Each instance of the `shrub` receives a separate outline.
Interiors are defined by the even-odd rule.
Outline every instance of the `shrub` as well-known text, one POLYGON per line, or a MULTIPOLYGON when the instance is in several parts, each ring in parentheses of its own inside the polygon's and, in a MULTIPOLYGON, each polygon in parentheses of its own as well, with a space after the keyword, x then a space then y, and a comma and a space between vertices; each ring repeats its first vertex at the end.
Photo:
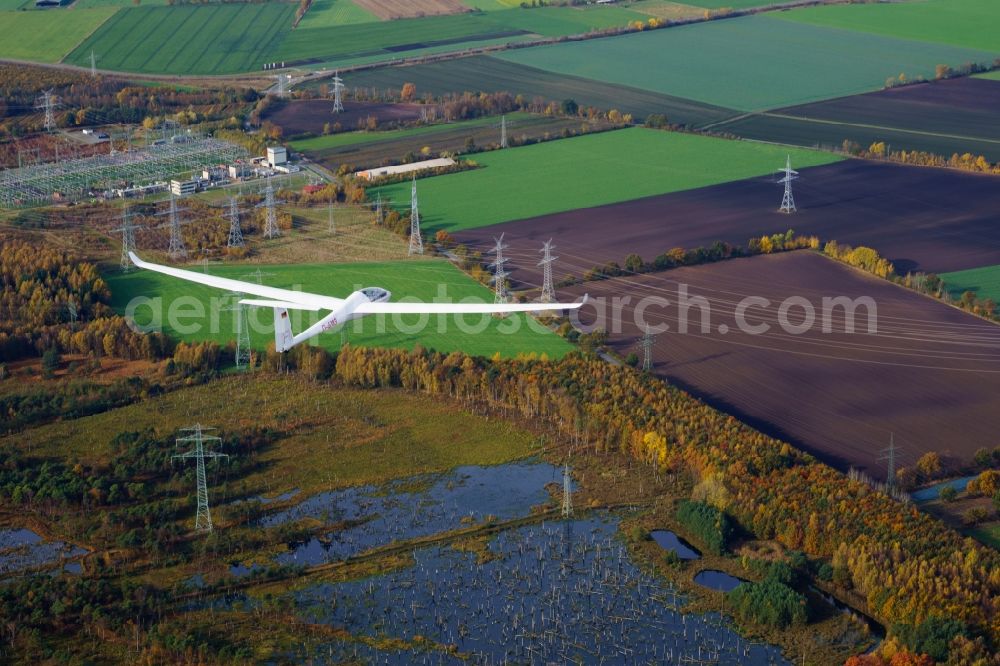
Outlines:
POLYGON ((942 488, 939 492, 939 496, 943 501, 947 502, 951 502, 955 500, 957 496, 958 492, 954 486, 949 485, 942 488))
POLYGON ((743 583, 727 594, 728 600, 732 603, 734 610, 741 620, 773 627, 783 628, 793 624, 802 625, 808 621, 808 608, 806 598, 787 585, 776 580, 769 579, 759 583, 747 582, 743 583))
POLYGON ((733 535, 733 529, 731 521, 725 513, 714 507, 703 502, 691 501, 683 501, 677 509, 677 519, 699 540, 706 550, 718 555, 723 553, 733 535))

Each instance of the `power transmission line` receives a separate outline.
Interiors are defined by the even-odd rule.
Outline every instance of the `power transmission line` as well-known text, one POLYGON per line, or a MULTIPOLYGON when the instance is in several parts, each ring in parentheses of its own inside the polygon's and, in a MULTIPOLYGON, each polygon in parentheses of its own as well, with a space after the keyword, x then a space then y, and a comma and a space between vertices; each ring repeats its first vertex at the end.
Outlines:
POLYGON ((44 121, 45 129, 50 132, 54 130, 56 126, 54 115, 54 110, 60 105, 58 97, 53 94, 52 90, 47 90, 37 99, 35 107, 37 109, 44 110, 45 116, 44 121))

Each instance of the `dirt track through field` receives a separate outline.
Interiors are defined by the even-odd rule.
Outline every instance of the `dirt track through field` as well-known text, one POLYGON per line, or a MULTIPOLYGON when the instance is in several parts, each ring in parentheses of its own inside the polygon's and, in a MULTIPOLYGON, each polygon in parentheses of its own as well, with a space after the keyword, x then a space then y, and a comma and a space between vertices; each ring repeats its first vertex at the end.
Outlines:
POLYGON ((873 247, 893 261, 899 273, 914 271, 945 272, 1000 263, 1000 177, 953 171, 851 160, 803 170, 793 189, 799 210, 791 216, 777 212, 783 189, 772 177, 750 179, 623 203, 522 220, 456 233, 459 241, 485 251, 502 232, 509 247, 513 281, 538 285, 541 276, 536 266, 542 241, 553 238, 559 258, 554 270, 557 279, 569 273, 579 276, 584 270, 611 260, 622 263, 628 254, 637 253, 647 261, 676 246, 688 249, 723 241, 744 247, 750 237, 793 229, 800 234, 816 234, 822 239, 873 247))
MULTIPOLYGON (((591 323, 603 298, 611 313, 610 297, 625 297, 620 330, 607 320, 611 346, 624 356, 633 350, 642 356, 640 328, 666 323, 671 329, 657 336, 654 349, 655 373, 761 429, 799 445, 840 468, 853 466, 884 474, 879 452, 888 445, 890 433, 903 451, 901 465, 911 466, 922 453, 936 451, 968 460, 979 447, 995 447, 1000 420, 994 397, 1000 390, 1000 327, 906 290, 807 250, 578 285, 558 292, 561 299, 573 299, 588 291, 594 300, 583 309, 582 321, 591 323), (823 297, 872 297, 876 306, 876 332, 869 335, 867 308, 858 308, 854 314, 855 334, 845 333, 848 317, 843 309, 829 310, 830 333, 823 333, 823 297), (816 311, 816 323, 805 334, 791 334, 779 325, 778 305, 791 295, 805 298, 816 311), (679 333, 678 283, 687 284, 691 299, 704 296, 710 309, 708 332, 702 332, 702 309, 694 304, 688 311, 688 334, 679 333), (744 334, 737 324, 736 304, 748 296, 767 297, 772 305, 749 307, 744 318, 748 325, 768 324, 771 330, 761 335, 744 334), (647 301, 644 312, 640 303, 649 296, 669 299, 671 306, 647 301), (644 319, 636 322, 637 308, 644 319)), ((803 322, 804 306, 790 307, 786 320, 793 325, 803 322)))

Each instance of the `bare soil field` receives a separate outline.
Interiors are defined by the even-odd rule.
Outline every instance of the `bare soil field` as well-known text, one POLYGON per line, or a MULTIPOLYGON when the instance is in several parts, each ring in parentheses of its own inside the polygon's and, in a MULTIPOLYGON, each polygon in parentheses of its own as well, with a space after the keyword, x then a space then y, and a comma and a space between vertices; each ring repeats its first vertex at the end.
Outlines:
MULTIPOLYGON (((904 452, 900 464, 910 466, 927 450, 968 461, 978 447, 995 447, 1000 418, 993 397, 1000 388, 1000 327, 812 252, 797 251, 579 285, 558 291, 559 298, 573 298, 589 292, 593 300, 582 310, 581 321, 593 321, 598 306, 616 296, 632 299, 623 305, 620 330, 607 321, 611 346, 623 356, 635 350, 641 356, 636 310, 640 310, 647 325, 667 324, 671 329, 657 336, 654 349, 654 373, 763 430, 797 444, 840 468, 854 466, 884 477, 884 463, 877 462, 892 433, 904 452), (803 334, 795 334, 780 325, 779 305, 793 295, 805 299, 816 311, 815 323, 803 334), (846 333, 848 316, 843 308, 830 309, 824 317, 823 297, 870 297, 876 305, 876 333, 869 334, 869 309, 860 306, 854 313, 855 334, 846 333), (688 310, 688 333, 679 332, 678 284, 688 284, 689 298, 703 297, 709 308, 709 331, 702 333, 702 308, 695 304, 688 310), (768 298, 770 305, 751 304, 744 317, 748 326, 767 324, 771 330, 755 336, 737 327, 736 305, 748 296, 768 298), (671 305, 648 302, 644 313, 640 304, 647 297, 667 298, 671 305), (822 332, 824 319, 830 332, 822 332)), ((790 307, 786 319, 792 326, 804 322, 805 305, 790 307)))
POLYGON ((1000 125, 997 121, 996 109, 1000 107, 1000 81, 965 77, 902 87, 810 104, 784 108, 717 125, 714 129, 730 132, 744 137, 799 145, 840 147, 846 139, 866 147, 876 141, 886 142, 894 149, 919 150, 951 157, 952 153, 982 155, 991 161, 1000 161, 1000 125))
POLYGON ((471 9, 459 0, 353 0, 353 3, 385 20, 435 15, 450 14, 467 12, 471 9))
POLYGON ((948 170, 851 160, 803 170, 793 189, 799 212, 788 216, 778 212, 783 190, 772 178, 756 178, 610 205, 527 219, 456 233, 458 241, 485 251, 502 232, 509 246, 514 280, 537 284, 540 280, 535 266, 541 242, 553 237, 560 259, 555 268, 557 279, 569 273, 579 276, 585 270, 608 261, 622 262, 629 253, 637 253, 647 261, 674 247, 689 249, 722 241, 744 246, 750 237, 792 230, 847 244, 872 246, 895 263, 898 273, 918 270, 939 273, 1000 263, 1000 230, 995 213, 1000 209, 1000 178, 948 170))
POLYGON ((371 103, 348 101, 343 102, 344 112, 333 114, 333 100, 298 100, 289 102, 273 113, 269 114, 264 118, 282 127, 285 137, 308 133, 321 134, 325 123, 339 123, 345 132, 363 127, 370 117, 375 117, 380 125, 392 122, 406 122, 421 119, 421 104, 407 104, 371 103))

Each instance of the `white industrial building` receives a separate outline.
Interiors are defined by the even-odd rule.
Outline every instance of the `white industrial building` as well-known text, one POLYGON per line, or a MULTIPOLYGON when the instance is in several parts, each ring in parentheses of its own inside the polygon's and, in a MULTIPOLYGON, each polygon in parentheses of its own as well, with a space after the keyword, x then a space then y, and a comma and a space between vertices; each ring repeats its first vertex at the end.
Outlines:
POLYGON ((286 148, 281 146, 275 147, 268 147, 266 156, 268 165, 272 168, 285 165, 288 161, 286 148))
POLYGON ((370 180, 387 176, 421 171, 429 169, 433 169, 447 167, 456 164, 455 160, 450 158, 440 158, 394 166, 380 167, 361 171, 354 173, 355 177, 370 180))

